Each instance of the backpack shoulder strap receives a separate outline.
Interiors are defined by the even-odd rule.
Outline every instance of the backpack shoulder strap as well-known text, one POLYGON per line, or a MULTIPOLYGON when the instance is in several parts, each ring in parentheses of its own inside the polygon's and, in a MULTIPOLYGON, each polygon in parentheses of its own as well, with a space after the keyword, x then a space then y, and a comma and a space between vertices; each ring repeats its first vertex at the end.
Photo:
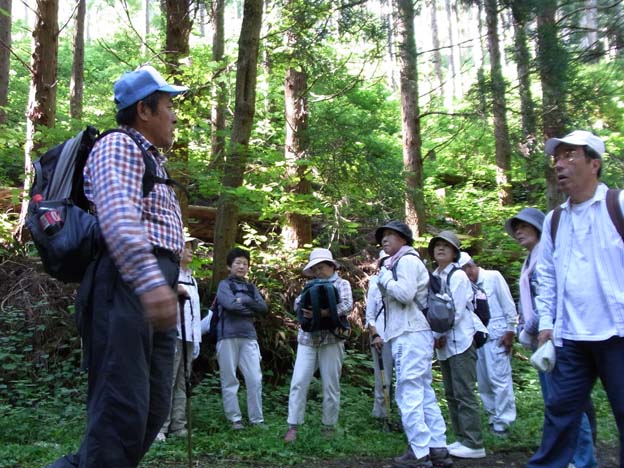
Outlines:
POLYGON ((455 272, 459 270, 459 268, 455 266, 454 266, 448 274, 446 280, 446 285, 450 291, 450 280, 452 276, 455 272))
POLYGON ((616 229, 620 235, 624 242, 624 215, 620 206, 619 199, 621 190, 615 189, 608 189, 606 196, 606 203, 608 212, 613 223, 616 229))
POLYGON ((407 252, 398 258, 391 269, 391 271, 393 275, 393 278, 396 282, 397 278, 397 275, 396 270, 399 262, 403 257, 408 256, 414 256, 418 258, 418 259, 422 261, 422 260, 419 255, 418 255, 414 252, 407 252))
POLYGON ((555 243, 556 235, 561 215, 562 209, 560 205, 558 205, 555 209, 554 207, 553 214, 551 220, 550 232, 551 238, 554 247, 555 243))
POLYGON ((142 183, 143 189, 143 197, 146 197, 153 189, 156 184, 164 184, 172 187, 177 186, 188 198, 189 194, 186 188, 178 182, 168 177, 164 178, 157 175, 157 167, 153 156, 149 155, 141 143, 134 135, 120 128, 113 128, 102 133, 98 138, 99 139, 111 133, 122 133, 130 137, 134 141, 141 151, 145 167, 142 183))

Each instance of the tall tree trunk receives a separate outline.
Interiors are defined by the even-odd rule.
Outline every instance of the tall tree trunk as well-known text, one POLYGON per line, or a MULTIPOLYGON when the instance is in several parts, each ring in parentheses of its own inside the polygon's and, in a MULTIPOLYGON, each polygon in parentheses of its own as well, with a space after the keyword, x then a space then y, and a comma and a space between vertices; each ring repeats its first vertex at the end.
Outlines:
MULTIPOLYGON (((211 144, 212 156, 210 166, 212 167, 222 161, 225 149, 225 132, 227 91, 224 79, 218 78, 214 82, 212 91, 213 97, 213 105, 211 111, 211 144)), ((212 16, 213 29, 212 44, 212 58, 215 63, 219 63, 223 61, 224 55, 224 0, 214 0, 212 3, 212 16)))
POLYGON ((27 113, 27 130, 25 148, 25 176, 21 211, 15 235, 18 241, 22 241, 22 233, 28 205, 28 191, 30 187, 32 176, 31 157, 33 152, 39 149, 40 145, 36 140, 36 130, 38 126, 54 127, 55 119, 58 52, 58 0, 37 0, 36 22, 33 32, 31 63, 31 81, 27 113))
POLYGON ((526 161, 525 168, 527 181, 533 181, 541 177, 542 173, 540 159, 536 160, 537 126, 535 111, 535 105, 532 98, 530 72, 530 54, 527 41, 526 24, 529 19, 528 11, 525 0, 514 0, 511 5, 511 9, 513 17, 514 39, 514 54, 518 75, 522 130, 522 141, 520 145, 520 150, 526 161))
MULTIPOLYGON (((145 20, 144 29, 144 36, 141 48, 141 55, 145 57, 147 54, 147 47, 148 39, 150 31, 150 9, 149 4, 150 0, 144 0, 143 4, 144 8, 144 22, 145 20)), ((163 9, 163 13, 167 11, 166 9, 163 9)), ((182 0, 180 3, 184 3, 182 0)))
POLYGON ((82 118, 83 102, 84 76, 84 60, 85 44, 84 37, 86 6, 86 0, 79 0, 77 5, 75 21, 74 42, 72 72, 70 83, 70 117, 78 119, 82 118))
MULTIPOLYGON (((189 52, 189 37, 192 26, 192 13, 190 7, 192 2, 188 0, 166 0, 166 26, 165 53, 168 71, 174 78, 176 82, 180 82, 179 77, 180 73, 180 60, 188 56, 189 52)), ((182 136, 173 145, 171 159, 173 163, 170 170, 172 177, 184 186, 188 185, 188 140, 182 136)), ((185 194, 178 192, 183 222, 187 222, 188 215, 188 200, 185 194)), ((177 125, 182 129, 187 128, 187 123, 180 118, 177 125)))
POLYGON ((418 91, 417 54, 414 31, 414 8, 412 0, 394 0, 395 26, 398 42, 398 52, 400 75, 400 87, 402 116, 403 158, 406 190, 405 197, 405 215, 406 223, 412 227, 415 236, 419 236, 425 232, 425 207, 423 189, 422 160, 422 148, 418 91))
POLYGON ((597 0, 585 0, 585 11, 581 18, 581 25, 586 31, 584 36, 581 41, 581 47, 587 51, 583 54, 587 57, 587 61, 596 62, 600 59, 600 47, 599 47, 597 30, 598 26, 597 11, 597 0))
MULTIPOLYGON (((569 58, 566 49, 562 44, 558 35, 558 28, 556 20, 557 0, 542 0, 538 8, 537 25, 538 52, 537 59, 542 90, 542 100, 543 104, 542 117, 544 139, 564 135, 568 121, 565 103, 568 87, 568 74, 569 58)), ((550 210, 563 201, 563 195, 558 191, 553 169, 549 166, 549 156, 544 155, 543 166, 547 184, 546 191, 547 208, 550 210)))
POLYGON ((447 68, 448 72, 446 78, 447 89, 445 92, 446 97, 445 101, 445 105, 448 109, 452 109, 455 106, 453 101, 456 94, 455 86, 456 82, 455 77, 458 71, 455 68, 456 59, 455 58, 455 44, 453 24, 453 14, 451 2, 453 0, 445 0, 446 22, 449 42, 448 53, 448 63, 447 68))
POLYGON ((505 83, 502 75, 500 57, 500 51, 498 39, 497 12, 498 7, 497 0, 486 0, 485 2, 488 42, 490 53, 491 79, 495 144, 497 172, 497 181, 499 196, 499 201, 502 206, 513 204, 510 179, 511 159, 511 149, 506 114, 505 83))
POLYGON ((0 125, 6 123, 6 113, 5 108, 8 103, 8 92, 9 86, 10 64, 11 32, 12 20, 11 10, 12 4, 12 0, 0 0, 0 125))
POLYGON ((238 209, 237 199, 233 191, 242 185, 244 174, 248 159, 248 148, 255 110, 255 102, 259 45, 259 38, 262 20, 263 0, 245 0, 242 24, 238 47, 235 107, 230 142, 226 156, 225 169, 222 180, 223 190, 219 198, 217 216, 215 224, 215 241, 212 286, 213 290, 220 280, 227 276, 225 259, 228 251, 235 243, 237 231, 238 209))
POLYGON ((456 0, 452 6, 452 13, 453 24, 452 22, 453 37, 452 42, 454 51, 453 56, 455 73, 453 78, 455 82, 453 86, 456 100, 460 100, 463 96, 462 69, 462 58, 460 42, 461 42, 461 32, 459 15, 461 6, 460 2, 456 0))
POLYGON ((437 0, 430 0, 431 28, 433 51, 433 60, 435 75, 437 79, 439 87, 436 94, 440 96, 444 96, 444 89, 443 91, 444 81, 442 71, 442 59, 437 17, 437 0))
MULTIPOLYGON (((290 185, 290 190, 294 197, 308 195, 312 193, 311 183, 307 176, 309 167, 301 162, 306 159, 309 142, 308 127, 307 82, 307 76, 305 70, 299 71, 291 67, 286 71, 285 89, 286 136, 285 141, 285 155, 287 176, 289 181, 295 181, 290 185)), ((290 250, 299 248, 312 242, 311 216, 293 212, 288 212, 286 216, 286 223, 281 231, 285 249, 290 250)))

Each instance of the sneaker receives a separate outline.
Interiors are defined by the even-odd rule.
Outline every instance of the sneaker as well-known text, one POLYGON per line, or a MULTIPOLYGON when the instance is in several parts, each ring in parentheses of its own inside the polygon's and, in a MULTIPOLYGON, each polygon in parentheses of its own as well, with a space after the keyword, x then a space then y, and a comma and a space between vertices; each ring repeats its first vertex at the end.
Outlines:
POLYGON ((449 450, 457 448, 462 445, 459 441, 456 441, 449 445, 447 445, 447 449, 449 450))
POLYGON ((472 459, 483 458, 487 455, 484 448, 474 449, 467 447, 461 444, 457 447, 451 448, 449 450, 450 455, 459 458, 467 458, 472 459))
POLYGON ((291 426, 288 430, 284 437, 284 441, 287 442, 293 442, 296 440, 297 436, 297 427, 293 426, 291 426))
POLYGON ((159 432, 156 437, 155 440, 155 442, 162 442, 166 441, 166 437, 165 433, 161 432, 159 432))
POLYGON ((233 421, 232 424, 232 429, 235 430, 240 430, 244 429, 244 426, 241 420, 237 420, 239 421, 233 421))
POLYGON ((495 436, 501 438, 506 438, 508 435, 508 430, 505 428, 501 429, 497 429, 493 427, 492 426, 491 433, 495 436))
POLYGON ((430 448, 429 456, 432 463, 433 467, 438 468, 449 468, 453 465, 453 461, 450 456, 449 451, 445 446, 440 448, 430 448))

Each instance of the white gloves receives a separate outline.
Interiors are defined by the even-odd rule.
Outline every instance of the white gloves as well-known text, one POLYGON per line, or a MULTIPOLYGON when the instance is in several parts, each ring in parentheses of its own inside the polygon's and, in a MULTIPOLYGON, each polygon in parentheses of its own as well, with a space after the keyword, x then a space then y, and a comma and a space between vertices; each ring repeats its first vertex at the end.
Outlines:
POLYGON ((194 360, 199 356, 200 350, 200 344, 196 342, 194 342, 193 345, 194 345, 193 352, 193 360, 194 360))

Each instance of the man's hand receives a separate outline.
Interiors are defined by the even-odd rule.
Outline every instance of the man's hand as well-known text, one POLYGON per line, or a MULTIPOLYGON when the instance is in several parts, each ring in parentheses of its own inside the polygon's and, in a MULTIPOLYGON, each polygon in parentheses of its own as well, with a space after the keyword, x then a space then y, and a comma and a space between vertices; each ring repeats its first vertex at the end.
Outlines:
POLYGON ((446 335, 443 335, 438 338, 435 338, 434 341, 434 348, 436 349, 440 349, 445 347, 447 342, 447 338, 446 335))
POLYGON ((306 318, 312 318, 313 316, 313 311, 310 309, 302 308, 303 316, 306 318))
POLYGON ((498 343, 499 346, 503 347, 506 354, 510 354, 513 345, 515 334, 513 331, 507 331, 500 339, 498 343))
POLYGON ((140 295, 140 300, 143 307, 145 319, 157 330, 162 331, 172 328, 176 325, 177 313, 177 296, 169 286, 163 285, 140 295))
POLYGON ((538 337, 538 347, 541 347, 546 341, 554 339, 553 338, 553 330, 551 329, 545 329, 541 331, 540 330, 538 337))

